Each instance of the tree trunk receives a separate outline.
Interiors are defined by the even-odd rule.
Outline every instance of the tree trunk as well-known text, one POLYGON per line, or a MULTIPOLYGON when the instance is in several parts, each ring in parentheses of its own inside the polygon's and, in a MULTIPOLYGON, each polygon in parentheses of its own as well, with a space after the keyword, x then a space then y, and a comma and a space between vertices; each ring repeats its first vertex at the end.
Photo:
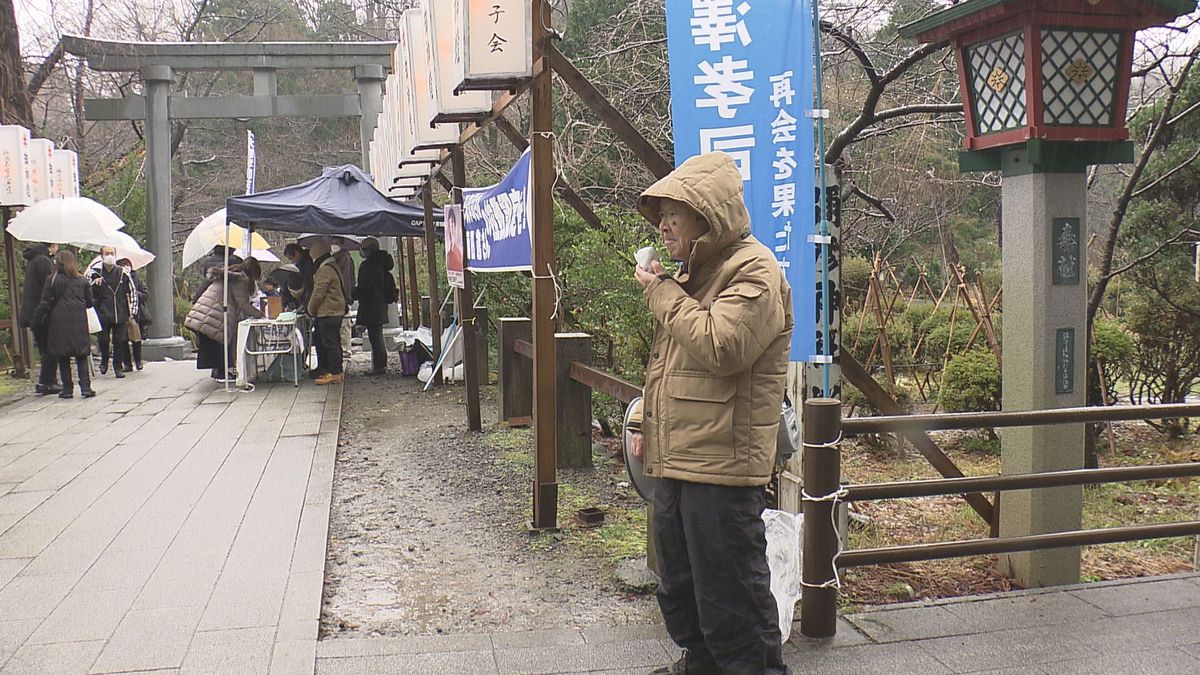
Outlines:
POLYGON ((32 111, 26 89, 25 74, 20 52, 20 39, 13 0, 0 0, 0 120, 5 124, 16 124, 32 128, 32 111))

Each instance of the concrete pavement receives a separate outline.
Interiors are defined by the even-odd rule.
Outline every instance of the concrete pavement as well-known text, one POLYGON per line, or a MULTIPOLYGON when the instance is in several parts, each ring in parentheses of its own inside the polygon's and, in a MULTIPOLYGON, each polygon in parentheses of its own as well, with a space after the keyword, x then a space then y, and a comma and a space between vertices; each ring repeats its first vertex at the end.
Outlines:
MULTIPOLYGON (((267 385, 253 392, 225 393, 189 362, 154 364, 124 380, 99 378, 96 399, 28 398, 0 409, 0 673, 88 673, 127 672, 352 674, 357 673, 645 673, 678 655, 661 626, 600 627, 529 632, 317 640, 342 387, 267 385)), ((1200 673, 1200 575, 1184 575, 881 608, 843 616, 835 641, 805 641, 796 626, 784 653, 794 672, 845 673, 1200 673)))
MULTIPOLYGON (((1096 675, 1143 673, 1194 675, 1200 672, 1200 575, 1183 575, 902 605, 849 614, 839 621, 838 637, 829 641, 810 641, 800 637, 797 623, 784 656, 794 673, 865 675, 972 673, 1047 675, 1065 673, 1096 675)), ((659 625, 514 633, 329 640, 318 643, 317 674, 322 675, 362 675, 378 673, 433 674, 601 673, 605 675, 643 674, 678 657, 678 651, 659 625)))
POLYGON ((189 672, 311 672, 314 665, 341 388, 280 385, 246 393, 226 393, 190 362, 154 363, 120 381, 104 376, 94 384, 100 395, 93 399, 30 398, 0 409, 0 671, 7 673, 112 672, 151 670, 189 672))

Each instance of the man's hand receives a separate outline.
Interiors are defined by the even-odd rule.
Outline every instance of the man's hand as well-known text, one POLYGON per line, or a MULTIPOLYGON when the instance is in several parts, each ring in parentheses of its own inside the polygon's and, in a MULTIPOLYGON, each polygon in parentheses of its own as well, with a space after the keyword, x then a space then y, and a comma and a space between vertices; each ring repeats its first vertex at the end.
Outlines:
POLYGON ((639 461, 643 461, 644 457, 644 435, 640 432, 634 432, 631 436, 630 452, 633 457, 639 461))
POLYGON ((657 279, 659 275, 666 274, 665 270, 659 261, 652 261, 650 267, 650 271, 646 271, 639 266, 635 266, 635 278, 644 289, 646 288, 657 279))

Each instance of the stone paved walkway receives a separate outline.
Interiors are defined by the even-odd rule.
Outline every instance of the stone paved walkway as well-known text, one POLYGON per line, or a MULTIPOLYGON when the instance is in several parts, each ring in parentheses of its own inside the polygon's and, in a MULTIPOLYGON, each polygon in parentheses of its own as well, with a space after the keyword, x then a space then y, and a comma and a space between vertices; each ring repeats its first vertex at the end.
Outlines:
MULTIPOLYGON (((122 381, 102 378, 97 399, 28 398, 0 409, 0 673, 94 673, 123 672, 376 674, 645 673, 678 654, 659 625, 531 632, 317 641, 341 388, 278 385, 240 394, 226 393, 186 363, 154 364, 122 381)), ((1138 672, 1200 674, 1200 575, 1177 576, 884 608, 845 616, 834 641, 811 642, 794 635, 785 657, 796 673, 894 673, 1121 674, 1138 672)))
MULTIPOLYGON (((951 600, 937 603, 903 605, 848 615, 839 621, 838 637, 830 641, 809 641, 799 636, 797 623, 784 657, 795 673, 866 675, 969 673, 1026 675, 1154 673, 1158 675, 1200 675, 1200 574, 951 600)), ((318 643, 317 673, 321 675, 365 675, 377 673, 435 674, 600 673, 607 675, 644 674, 679 655, 660 626, 645 626, 503 634, 329 640, 318 643)))
POLYGON ((0 671, 7 673, 113 672, 147 670, 216 673, 313 672, 341 388, 280 385, 246 393, 227 393, 188 362, 153 364, 123 380, 99 377, 97 399, 30 398, 0 409, 0 671))

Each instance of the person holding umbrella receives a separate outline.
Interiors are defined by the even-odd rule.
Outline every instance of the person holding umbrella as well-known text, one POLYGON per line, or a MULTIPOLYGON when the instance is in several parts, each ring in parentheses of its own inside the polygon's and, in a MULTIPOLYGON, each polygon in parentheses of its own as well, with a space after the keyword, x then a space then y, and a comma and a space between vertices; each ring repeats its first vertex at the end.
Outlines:
POLYGON ((35 390, 38 395, 52 394, 60 392, 57 382, 57 360, 49 356, 45 347, 45 331, 39 328, 33 321, 33 315, 41 299, 47 281, 54 269, 53 256, 57 253, 58 244, 35 243, 24 251, 23 256, 26 260, 24 284, 20 315, 22 327, 33 329, 35 345, 39 353, 41 364, 39 378, 35 390))
POLYGON ((96 309, 101 323, 101 331, 98 336, 98 344, 101 358, 100 373, 107 374, 110 354, 116 378, 124 378, 123 366, 129 363, 127 326, 130 318, 138 313, 138 296, 134 282, 128 270, 118 265, 114 247, 106 245, 100 249, 99 263, 90 265, 86 276, 93 289, 96 309))
POLYGON ((73 386, 70 368, 71 357, 75 358, 81 394, 83 398, 95 397, 95 393, 91 386, 88 356, 90 349, 90 337, 86 309, 93 306, 92 286, 85 280, 79 271, 76 256, 70 251, 65 249, 57 252, 53 271, 45 283, 40 301, 34 312, 34 320, 45 326, 45 351, 50 361, 57 365, 63 385, 58 397, 68 399, 73 397, 73 386))

